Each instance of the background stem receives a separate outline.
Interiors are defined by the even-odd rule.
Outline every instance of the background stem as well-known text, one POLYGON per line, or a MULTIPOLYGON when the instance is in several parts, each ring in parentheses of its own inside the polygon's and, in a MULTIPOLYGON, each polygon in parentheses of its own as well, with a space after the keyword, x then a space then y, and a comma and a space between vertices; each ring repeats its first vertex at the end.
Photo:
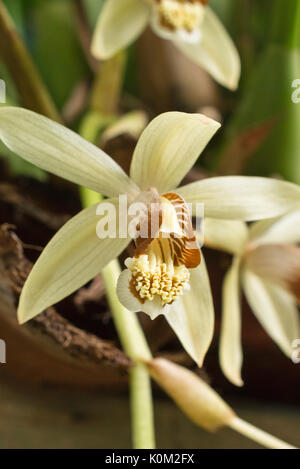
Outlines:
POLYGON ((145 365, 137 364, 130 370, 130 377, 131 404, 132 426, 132 431, 133 447, 136 449, 155 449, 155 441, 153 425, 149 425, 149 422, 153 421, 153 414, 151 388, 151 384, 148 372, 144 366, 145 365))
POLYGON ((119 106, 124 77, 127 56, 125 51, 121 51, 110 59, 100 64, 98 73, 95 78, 91 94, 91 100, 90 104, 91 110, 99 112, 103 114, 114 115, 118 113, 119 106))

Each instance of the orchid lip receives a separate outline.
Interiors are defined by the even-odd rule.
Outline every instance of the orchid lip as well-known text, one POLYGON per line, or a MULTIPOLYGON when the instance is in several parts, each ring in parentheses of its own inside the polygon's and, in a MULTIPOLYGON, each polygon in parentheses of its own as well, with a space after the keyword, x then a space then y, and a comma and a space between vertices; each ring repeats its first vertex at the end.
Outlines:
MULTIPOLYGON (((125 264, 129 274, 127 278, 129 294, 138 300, 141 310, 148 310, 149 303, 158 304, 158 311, 163 311, 165 307, 172 304, 189 289, 190 274, 189 269, 197 267, 200 263, 200 252, 192 226, 189 210, 181 196, 175 193, 168 193, 159 197, 159 225, 155 236, 147 238, 137 237, 135 241, 136 249, 133 257, 126 260, 125 264)), ((140 224, 151 225, 152 210, 140 224)), ((153 189, 145 194, 154 197, 156 193, 153 189)), ((151 316, 158 315, 152 312, 151 316)))

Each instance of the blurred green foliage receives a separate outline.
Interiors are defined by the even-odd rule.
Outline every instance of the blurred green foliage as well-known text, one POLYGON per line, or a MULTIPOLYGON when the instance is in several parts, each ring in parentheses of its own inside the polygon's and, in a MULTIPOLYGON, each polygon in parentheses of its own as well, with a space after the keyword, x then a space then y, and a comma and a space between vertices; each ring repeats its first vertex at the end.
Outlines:
POLYGON ((105 0, 83 0, 83 2, 91 28, 94 29, 100 12, 105 0))
POLYGON ((255 60, 253 69, 249 71, 243 92, 231 117, 226 130, 225 143, 223 148, 224 154, 226 150, 238 136, 257 126, 262 127, 269 122, 272 127, 262 142, 250 157, 244 169, 248 174, 268 176, 276 174, 300 185, 300 104, 293 102, 292 95, 295 90, 292 86, 295 79, 300 79, 300 6, 298 0, 276 0, 268 17, 264 16, 264 29, 268 34, 261 52, 255 60))
MULTIPOLYGON (((292 104, 290 97, 292 92, 291 84, 293 80, 300 77, 300 53, 288 51, 285 47, 272 44, 270 40, 272 34, 273 10, 276 2, 285 6, 291 5, 298 0, 217 0, 210 0, 210 5, 221 19, 239 48, 242 60, 242 78, 240 87, 237 93, 233 94, 225 90, 220 91, 225 103, 225 131, 229 120, 225 145, 246 129, 277 116, 280 122, 261 147, 247 169, 253 174, 267 174, 278 172, 290 179, 300 180, 300 176, 293 175, 300 172, 298 152, 300 145, 300 134, 298 130, 300 119, 300 105, 292 104)), ((79 40, 77 20, 75 12, 75 0, 3 0, 11 15, 18 31, 26 44, 57 107, 61 110, 68 101, 76 85, 84 80, 92 84, 93 74, 85 57, 79 40)), ((139 81, 137 71, 137 57, 134 45, 129 48, 124 87, 125 92, 139 97, 139 81)), ((105 0, 81 0, 91 30, 93 30, 105 0)), ((8 104, 18 104, 18 96, 13 83, 4 66, 0 62, 0 77, 6 80, 8 104)), ((10 156, 12 170, 41 177, 43 173, 20 159, 10 156)), ((7 156, 7 152, 1 146, 0 153, 7 156)), ((299 28, 299 48, 300 46, 300 26, 299 28)))
POLYGON ((33 56, 37 65, 55 103, 60 110, 71 94, 74 86, 83 79, 89 76, 89 70, 82 52, 76 32, 76 25, 74 15, 73 5, 71 0, 50 0, 38 3, 38 7, 33 8, 29 13, 28 20, 31 24, 33 40, 32 47, 33 56))

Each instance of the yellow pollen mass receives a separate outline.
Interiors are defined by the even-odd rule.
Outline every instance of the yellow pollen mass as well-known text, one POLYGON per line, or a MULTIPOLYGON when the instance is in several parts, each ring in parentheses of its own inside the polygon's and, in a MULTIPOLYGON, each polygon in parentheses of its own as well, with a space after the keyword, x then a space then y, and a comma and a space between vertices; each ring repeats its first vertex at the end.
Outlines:
POLYGON ((201 23, 203 16, 203 11, 204 9, 201 3, 194 2, 190 3, 189 1, 184 2, 176 0, 161 0, 157 6, 157 10, 162 26, 164 26, 174 30, 185 30, 191 32, 195 30, 201 23))
POLYGON ((154 263, 146 253, 135 258, 128 259, 127 266, 132 273, 131 282, 131 288, 134 289, 134 293, 143 301, 149 300, 152 301, 156 295, 159 297, 163 306, 166 304, 170 304, 177 300, 184 292, 188 285, 190 276, 189 270, 184 265, 176 266, 172 264, 168 265, 164 262, 159 261, 154 263))

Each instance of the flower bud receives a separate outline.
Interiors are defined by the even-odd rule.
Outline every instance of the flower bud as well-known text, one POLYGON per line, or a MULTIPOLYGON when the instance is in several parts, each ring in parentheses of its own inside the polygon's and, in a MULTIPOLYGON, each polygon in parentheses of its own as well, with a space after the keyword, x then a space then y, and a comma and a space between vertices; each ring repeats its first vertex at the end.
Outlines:
POLYGON ((215 431, 221 427, 228 425, 235 417, 235 413, 210 386, 194 373, 176 364, 164 359, 155 359, 146 363, 150 374, 157 383, 169 394, 179 407, 193 422, 209 431, 215 431))

